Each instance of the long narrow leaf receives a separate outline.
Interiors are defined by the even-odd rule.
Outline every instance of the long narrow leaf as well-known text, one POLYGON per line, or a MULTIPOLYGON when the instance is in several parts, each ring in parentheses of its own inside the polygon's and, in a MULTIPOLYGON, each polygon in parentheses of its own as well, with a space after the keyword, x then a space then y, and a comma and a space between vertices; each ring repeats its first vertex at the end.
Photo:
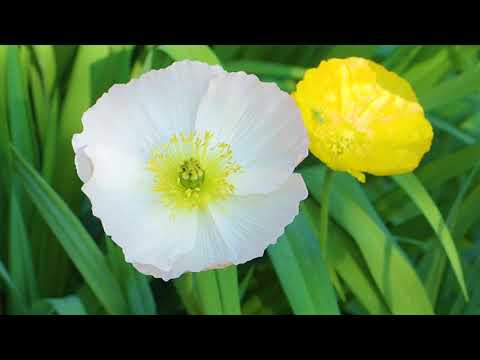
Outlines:
POLYGON ((468 295, 460 259, 456 248, 447 225, 444 220, 438 208, 420 181, 412 174, 406 174, 393 176, 393 178, 405 191, 422 212, 430 224, 440 240, 454 271, 463 293, 466 299, 468 299, 468 295))
POLYGON ((217 57, 213 51, 207 46, 203 45, 162 45, 158 48, 163 51, 167 54, 173 59, 177 61, 182 60, 196 60, 205 62, 211 65, 216 65, 220 63, 219 59, 217 57))
POLYGON ((276 244, 268 248, 268 252, 281 283, 294 312, 298 314, 339 314, 336 296, 332 286, 327 268, 320 247, 316 232, 306 213, 304 205, 300 205, 300 212, 292 223, 286 229, 284 235, 279 238, 276 244))
MULTIPOLYGON (((379 226, 376 219, 352 194, 352 189, 359 186, 353 179, 345 178, 344 174, 337 174, 332 192, 332 198, 330 203, 331 209, 330 213, 334 220, 346 230, 355 240, 358 245, 376 283, 391 311, 395 314, 433 314, 433 309, 424 287, 411 263, 384 226, 379 226), (350 187, 344 187, 338 180, 343 177, 350 182, 350 187)), ((319 190, 322 184, 324 167, 320 166, 312 166, 301 170, 311 195, 318 201, 320 200, 319 190)))
POLYGON ((60 298, 49 298, 44 300, 53 307, 56 313, 60 315, 88 315, 83 304, 79 297, 75 295, 71 295, 66 297, 60 298))
POLYGON ((56 237, 91 288, 108 311, 113 314, 125 313, 127 307, 118 283, 112 274, 106 262, 105 258, 84 228, 65 203, 25 160, 13 146, 14 170, 21 180, 32 201, 51 228, 56 237))

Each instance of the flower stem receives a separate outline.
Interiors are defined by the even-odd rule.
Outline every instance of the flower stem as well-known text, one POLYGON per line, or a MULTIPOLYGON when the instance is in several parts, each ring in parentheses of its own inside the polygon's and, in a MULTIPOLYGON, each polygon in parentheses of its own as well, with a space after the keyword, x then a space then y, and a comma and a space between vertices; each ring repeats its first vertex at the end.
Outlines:
POLYGON ((333 180, 335 173, 334 171, 327 167, 326 168, 322 189, 321 200, 320 225, 320 244, 322 253, 325 259, 326 258, 326 254, 328 234, 328 223, 329 201, 329 197, 333 183, 333 180))

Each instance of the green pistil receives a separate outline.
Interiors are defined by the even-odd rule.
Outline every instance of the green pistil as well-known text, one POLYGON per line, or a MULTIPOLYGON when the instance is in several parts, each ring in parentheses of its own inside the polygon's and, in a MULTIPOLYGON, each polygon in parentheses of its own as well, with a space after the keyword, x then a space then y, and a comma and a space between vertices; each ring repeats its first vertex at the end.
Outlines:
POLYGON ((205 175, 203 170, 200 166, 200 163, 196 160, 191 158, 183 162, 181 166, 181 170, 179 174, 180 183, 186 188, 193 189, 200 187, 203 184, 205 175))

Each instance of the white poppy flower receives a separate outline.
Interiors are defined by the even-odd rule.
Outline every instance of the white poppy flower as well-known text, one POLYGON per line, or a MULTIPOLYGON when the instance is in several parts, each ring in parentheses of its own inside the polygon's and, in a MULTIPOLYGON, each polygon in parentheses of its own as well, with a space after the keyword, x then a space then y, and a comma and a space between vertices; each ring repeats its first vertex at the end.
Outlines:
POLYGON ((219 67, 191 61, 180 61, 164 69, 151 71, 125 85, 115 85, 82 116, 83 132, 74 136, 72 141, 78 175, 84 183, 82 190, 91 200, 93 214, 101 219, 105 231, 123 250, 126 260, 141 272, 168 280, 188 271, 195 272, 242 263, 263 255, 267 246, 274 243, 297 214, 300 201, 306 198, 307 192, 303 179, 292 171, 307 155, 308 141, 298 110, 292 98, 272 83, 260 82, 257 77, 243 72, 229 73, 219 67))

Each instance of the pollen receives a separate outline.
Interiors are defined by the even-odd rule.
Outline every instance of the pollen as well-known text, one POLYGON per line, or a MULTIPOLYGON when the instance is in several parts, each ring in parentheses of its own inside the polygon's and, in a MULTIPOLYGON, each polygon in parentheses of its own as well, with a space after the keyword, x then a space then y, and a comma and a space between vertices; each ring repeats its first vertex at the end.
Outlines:
POLYGON ((355 135, 354 131, 349 130, 345 130, 341 132, 329 132, 325 139, 325 144, 330 151, 336 156, 340 156, 350 149, 355 141, 355 135))
POLYGON ((204 180, 204 172, 201 167, 199 161, 193 158, 191 158, 183 162, 180 168, 180 175, 179 173, 180 182, 185 188, 194 189, 199 188, 203 184, 204 180))
POLYGON ((240 165, 234 161, 234 156, 230 145, 216 140, 212 132, 207 131, 202 133, 196 132, 173 134, 167 142, 154 149, 147 164, 147 170, 152 173, 154 186, 152 190, 159 195, 159 200, 170 209, 172 215, 181 210, 205 209, 210 203, 227 198, 235 193, 235 187, 231 181, 231 176, 241 171, 240 165))

